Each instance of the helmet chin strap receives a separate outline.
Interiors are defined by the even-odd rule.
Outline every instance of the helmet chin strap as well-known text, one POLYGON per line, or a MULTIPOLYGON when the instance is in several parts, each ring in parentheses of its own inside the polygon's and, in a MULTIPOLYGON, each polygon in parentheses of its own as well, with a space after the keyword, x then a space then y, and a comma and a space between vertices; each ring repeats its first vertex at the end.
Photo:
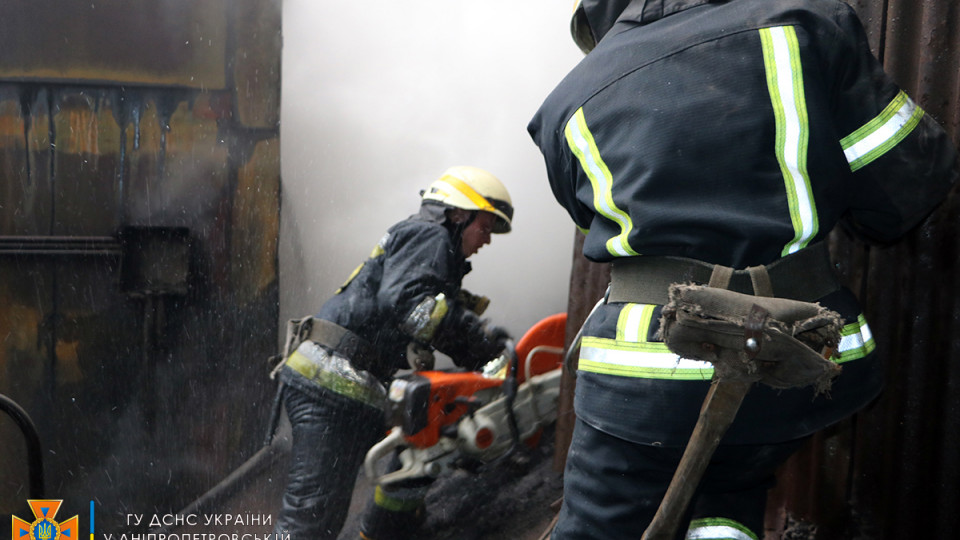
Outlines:
POLYGON ((474 210, 470 211, 468 219, 464 222, 462 224, 462 228, 465 228, 464 229, 470 225, 477 217, 480 211, 474 210))
POLYGON ((458 223, 453 222, 448 215, 447 221, 455 249, 462 252, 462 238, 464 230, 477 218, 479 211, 475 210, 470 211, 466 220, 458 223))

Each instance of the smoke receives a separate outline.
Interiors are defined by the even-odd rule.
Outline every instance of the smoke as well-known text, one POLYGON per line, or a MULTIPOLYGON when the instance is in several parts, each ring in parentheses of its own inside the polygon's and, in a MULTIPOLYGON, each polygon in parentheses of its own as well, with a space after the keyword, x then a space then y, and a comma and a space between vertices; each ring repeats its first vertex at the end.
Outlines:
POLYGON ((493 299, 488 316, 518 336, 539 319, 566 309, 574 227, 549 190, 541 155, 526 133, 526 125, 550 90, 581 57, 567 30, 573 5, 549 0, 471 2, 454 0, 335 2, 327 0, 285 0, 283 6, 283 62, 281 135, 283 192, 280 256, 281 320, 314 313, 370 251, 387 227, 417 211, 419 192, 451 165, 475 165, 493 172, 509 187, 516 209, 513 233, 497 236, 472 259, 474 270, 464 281, 465 288, 493 299))

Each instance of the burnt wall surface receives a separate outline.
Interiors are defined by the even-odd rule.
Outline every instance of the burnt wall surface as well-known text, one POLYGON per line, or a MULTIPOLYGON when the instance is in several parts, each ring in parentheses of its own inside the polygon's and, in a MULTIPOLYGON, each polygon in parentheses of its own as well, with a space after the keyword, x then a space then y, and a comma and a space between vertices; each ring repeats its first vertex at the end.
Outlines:
MULTIPOLYGON (((121 532, 127 513, 175 512, 204 492, 254 453, 262 441, 272 394, 265 359, 276 351, 278 302, 280 26, 280 1, 141 1, 71 3, 47 1, 6 3, 0 7, 0 43, 5 51, 0 64, 0 392, 17 402, 31 417, 40 436, 45 477, 43 498, 65 500, 57 518, 86 517, 93 500, 103 529, 121 532)), ((8 417, 0 414, 0 519, 9 522, 11 513, 31 521, 27 450, 20 431, 8 417)))
MULTIPOLYGON (((920 227, 894 246, 864 246, 837 232, 830 239, 831 254, 846 284, 861 297, 880 354, 885 358, 887 386, 881 397, 858 415, 819 434, 781 469, 778 487, 771 494, 768 509, 766 539, 787 538, 845 539, 954 538, 956 508, 960 508, 960 464, 960 363, 960 319, 958 285, 956 281, 960 204, 955 195, 920 227)), ((960 144, 960 6, 953 0, 850 0, 866 29, 874 51, 897 82, 950 133, 955 143, 960 144)), ((608 272, 585 261, 577 250, 574 256, 570 298, 570 325, 577 325, 605 288, 608 272)), ((558 460, 562 463, 569 434, 558 421, 558 460)), ((571 400, 572 384, 568 384, 560 403, 571 400)))

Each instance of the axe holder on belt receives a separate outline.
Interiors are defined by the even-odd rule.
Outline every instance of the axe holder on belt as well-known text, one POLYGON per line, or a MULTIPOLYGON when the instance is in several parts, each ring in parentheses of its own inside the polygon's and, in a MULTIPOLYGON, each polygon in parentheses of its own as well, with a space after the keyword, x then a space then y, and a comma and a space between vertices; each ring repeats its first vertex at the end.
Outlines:
POLYGON ((681 357, 712 362, 714 375, 693 432, 669 487, 652 521, 643 534, 642 540, 667 540, 675 537, 683 515, 720 441, 734 420, 742 402, 752 385, 759 381, 776 388, 790 388, 811 385, 823 392, 841 368, 828 359, 839 339, 843 321, 838 314, 813 302, 840 288, 831 267, 826 246, 822 243, 787 256, 771 264, 737 271, 727 267, 674 257, 634 257, 612 267, 611 301, 663 304, 659 331, 669 349, 681 357))

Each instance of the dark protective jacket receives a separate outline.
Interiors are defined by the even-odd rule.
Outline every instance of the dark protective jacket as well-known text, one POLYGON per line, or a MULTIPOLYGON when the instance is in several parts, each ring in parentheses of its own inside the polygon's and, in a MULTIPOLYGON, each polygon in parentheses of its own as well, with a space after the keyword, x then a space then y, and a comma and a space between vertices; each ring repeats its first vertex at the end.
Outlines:
MULTIPOLYGON (((662 0, 605 2, 583 2, 599 43, 547 98, 527 128, 544 155, 550 184, 556 198, 586 235, 583 254, 596 262, 648 255, 680 256, 737 268, 770 263, 821 240, 839 223, 868 241, 893 241, 920 222, 944 197, 956 179, 955 151, 944 131, 887 76, 871 53, 863 30, 850 6, 835 0, 662 0)), ((705 365, 675 358, 655 338, 660 306, 628 303, 603 305, 585 327, 577 393, 578 415, 595 426, 635 442, 683 444, 692 428, 712 371, 705 365)), ((844 372, 828 397, 812 398, 810 389, 778 392, 760 387, 751 392, 726 440, 733 442, 766 442, 806 435, 853 412, 880 391, 881 376, 869 330, 851 293, 841 289, 820 301, 847 318, 841 354, 844 372)))
POLYGON ((446 221, 443 206, 424 203, 419 213, 392 226, 374 249, 371 255, 340 290, 323 305, 315 317, 333 322, 355 333, 376 351, 373 361, 352 359, 355 368, 368 371, 385 383, 398 369, 409 367, 406 355, 407 345, 416 338, 400 328, 419 304, 443 292, 447 308, 438 326, 425 345, 435 347, 452 358, 457 365, 472 369, 495 356, 497 344, 489 340, 481 320, 458 300, 462 279, 472 268, 460 250, 460 231, 446 221))
POLYGON ((355 475, 367 448, 384 433, 382 413, 386 385, 398 369, 408 367, 407 346, 415 341, 420 349, 434 347, 450 356, 459 366, 474 369, 501 351, 503 337, 486 328, 461 299, 461 280, 471 269, 461 250, 462 231, 468 224, 454 225, 445 218, 445 206, 424 202, 419 213, 391 227, 372 252, 308 324, 296 325, 297 349, 288 355, 279 376, 286 387, 283 400, 294 432, 289 480, 274 531, 279 535, 289 533, 295 540, 336 538, 348 512, 355 475))

